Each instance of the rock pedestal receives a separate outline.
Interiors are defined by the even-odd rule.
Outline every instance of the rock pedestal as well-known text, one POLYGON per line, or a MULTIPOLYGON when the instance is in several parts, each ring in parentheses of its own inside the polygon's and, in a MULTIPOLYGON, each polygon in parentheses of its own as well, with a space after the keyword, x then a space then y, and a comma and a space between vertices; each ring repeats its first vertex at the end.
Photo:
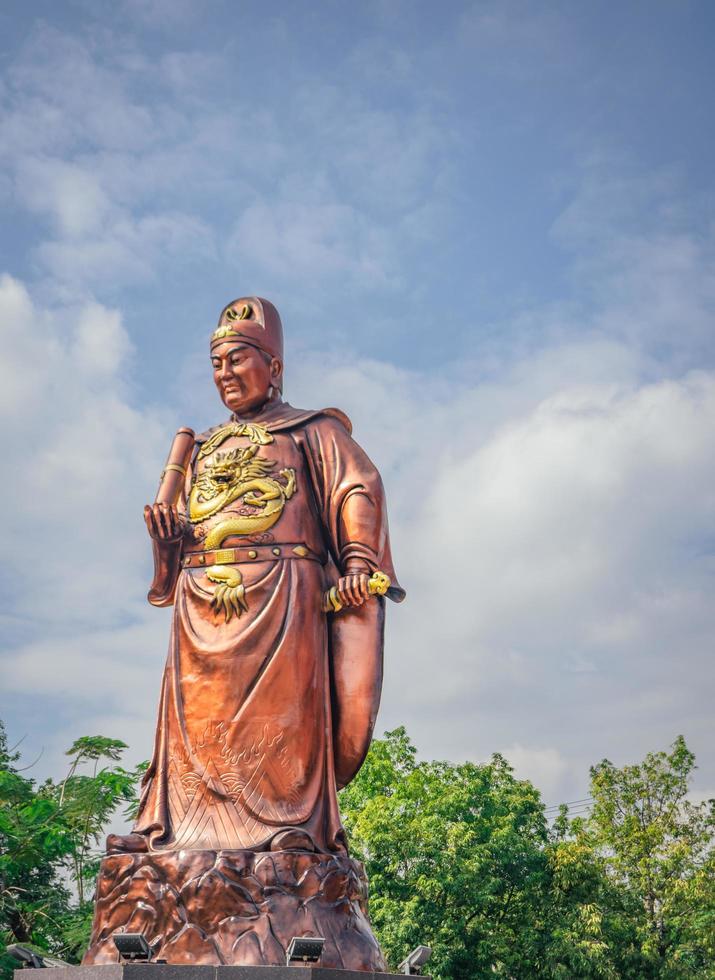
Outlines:
MULTIPOLYGON (((92 936, 82 967, 113 964, 124 971, 141 967, 121 965, 112 937, 117 932, 143 933, 155 956, 171 965, 285 967, 288 944, 293 936, 319 936, 326 939, 320 963, 323 978, 327 968, 382 975, 387 967, 372 931, 367 914, 367 882, 362 865, 346 856, 330 856, 307 851, 289 850, 268 852, 187 850, 106 856, 102 862, 98 880, 92 936)), ((152 963, 140 968, 165 971, 167 967, 152 963)), ((93 980, 86 969, 82 969, 82 979, 93 980)), ((45 969, 41 980, 53 980, 45 969)), ((237 973, 233 980, 243 980, 244 973, 237 973)), ((61 980, 72 980, 64 970, 61 980)), ((157 973, 151 973, 152 980, 161 980, 157 973)), ((167 974, 162 980, 176 980, 167 974)))

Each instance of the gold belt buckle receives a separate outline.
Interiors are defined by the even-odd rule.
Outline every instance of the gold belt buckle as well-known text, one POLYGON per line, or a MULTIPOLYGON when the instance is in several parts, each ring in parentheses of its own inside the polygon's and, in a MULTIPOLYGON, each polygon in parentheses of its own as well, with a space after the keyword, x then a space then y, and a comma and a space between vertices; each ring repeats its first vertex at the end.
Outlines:
POLYGON ((216 564, 230 564, 236 562, 236 550, 232 548, 228 549, 223 549, 215 551, 214 562, 216 564))

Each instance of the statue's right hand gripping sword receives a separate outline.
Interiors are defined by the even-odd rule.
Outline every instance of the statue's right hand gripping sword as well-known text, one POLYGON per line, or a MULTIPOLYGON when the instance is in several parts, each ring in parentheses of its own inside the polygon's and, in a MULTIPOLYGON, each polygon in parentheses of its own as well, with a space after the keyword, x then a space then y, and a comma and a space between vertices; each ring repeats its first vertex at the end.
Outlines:
MULTIPOLYGON (((391 581, 389 577, 383 572, 378 570, 373 573, 368 582, 368 589, 369 595, 385 595, 390 587, 391 581)), ((324 594, 323 607, 324 612, 338 613, 344 606, 338 596, 337 587, 333 586, 324 594)))

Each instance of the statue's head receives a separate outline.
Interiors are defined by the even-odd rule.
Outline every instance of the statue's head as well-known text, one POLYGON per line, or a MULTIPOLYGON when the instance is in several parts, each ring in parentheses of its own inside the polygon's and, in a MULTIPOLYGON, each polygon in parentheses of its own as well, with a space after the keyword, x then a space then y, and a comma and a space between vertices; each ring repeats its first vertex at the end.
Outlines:
POLYGON ((235 300, 226 306, 220 315, 218 325, 211 338, 211 357, 215 382, 222 400, 231 411, 240 414, 256 411, 267 401, 281 396, 283 371, 283 337, 281 320, 277 310, 269 301, 256 297, 245 297, 235 300))

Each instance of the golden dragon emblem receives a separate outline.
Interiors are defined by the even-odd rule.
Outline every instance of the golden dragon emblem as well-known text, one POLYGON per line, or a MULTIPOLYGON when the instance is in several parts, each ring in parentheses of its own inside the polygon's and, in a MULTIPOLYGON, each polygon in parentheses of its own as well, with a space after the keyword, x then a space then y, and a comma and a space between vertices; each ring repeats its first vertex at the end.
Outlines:
MULTIPOLYGON (((278 521, 287 500, 296 492, 295 470, 291 469, 280 470, 278 475, 286 482, 281 482, 270 474, 277 462, 258 457, 259 444, 252 444, 247 447, 218 452, 196 479, 189 496, 189 520, 196 524, 204 521, 240 500, 238 511, 231 512, 208 533, 204 541, 204 547, 207 551, 219 549, 228 535, 247 535, 266 531, 278 521)), ((247 607, 241 572, 234 566, 215 564, 206 569, 207 578, 216 584, 212 604, 217 611, 223 609, 227 622, 234 611, 239 616, 247 607)))

